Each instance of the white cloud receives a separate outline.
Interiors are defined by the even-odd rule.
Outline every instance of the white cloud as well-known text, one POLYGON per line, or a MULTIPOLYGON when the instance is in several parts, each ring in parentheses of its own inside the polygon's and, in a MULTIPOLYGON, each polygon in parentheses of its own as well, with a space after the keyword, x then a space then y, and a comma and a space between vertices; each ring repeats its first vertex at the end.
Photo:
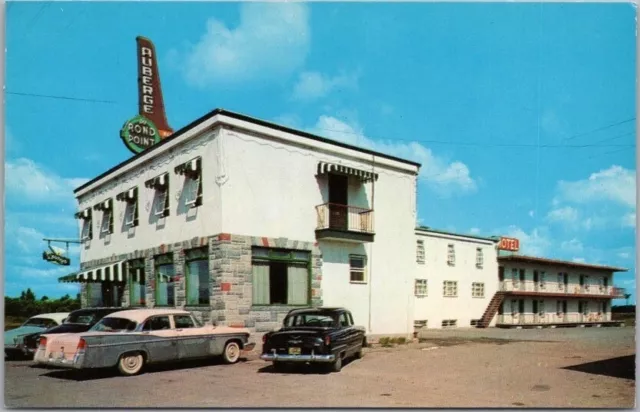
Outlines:
POLYGON ((630 254, 626 252, 621 252, 617 254, 618 257, 624 259, 628 259, 630 256, 630 254))
POLYGON ((450 162, 434 155, 430 149, 417 142, 400 142, 373 140, 365 136, 361 127, 356 123, 349 124, 334 117, 321 115, 314 127, 310 129, 311 132, 350 144, 366 148, 402 158, 413 160, 422 164, 419 177, 431 187, 443 195, 448 195, 454 193, 469 193, 477 190, 476 181, 470 176, 470 172, 467 166, 459 161, 450 162))
POLYGON ((303 65, 309 50, 310 34, 308 5, 300 2, 280 2, 254 3, 241 3, 239 24, 235 28, 227 27, 222 21, 212 18, 207 21, 206 31, 195 45, 192 45, 181 57, 179 52, 173 51, 173 60, 184 60, 180 64, 189 83, 200 87, 216 83, 245 82, 289 75, 303 65))
POLYGON ((474 227, 469 230, 469 233, 473 235, 476 235, 480 233, 480 229, 474 227))
POLYGON ((533 210, 530 210, 528 213, 530 217, 534 217, 535 213, 533 210))
POLYGON ((626 169, 620 166, 614 165, 607 169, 591 174, 588 179, 570 182, 562 181, 558 182, 558 188, 560 196, 565 200, 575 203, 584 203, 600 201, 611 201, 635 209, 636 199, 636 175, 635 170, 626 169))
POLYGON ((303 127, 301 125, 302 123, 300 117, 296 114, 286 113, 288 114, 283 114, 274 118, 273 117, 273 122, 287 127, 299 129, 303 127))
POLYGON ((624 215, 621 222, 623 227, 630 227, 635 228, 636 226, 636 214, 634 211, 633 213, 629 213, 624 215))
POLYGON ((296 84, 295 84, 292 97, 296 100, 314 100, 325 96, 338 89, 357 88, 359 73, 342 73, 334 77, 330 77, 318 72, 304 72, 300 74, 296 84))
POLYGON ((572 257, 572 261, 578 263, 585 263, 585 259, 583 258, 578 257, 574 257, 573 259, 572 257))
POLYGON ((520 253, 524 255, 531 255, 541 257, 548 257, 547 253, 552 243, 546 228, 542 227, 533 229, 530 233, 525 232, 524 230, 514 225, 512 225, 505 229, 497 232, 505 236, 519 239, 520 243, 520 253))
POLYGON ((19 158, 14 160, 9 160, 5 162, 5 182, 7 194, 6 200, 17 201, 25 200, 29 202, 44 202, 49 203, 59 201, 67 201, 73 204, 74 200, 73 190, 88 181, 88 179, 80 178, 64 178, 48 170, 44 167, 27 158, 19 158))
POLYGON ((563 251, 565 251, 573 253, 580 253, 584 250, 584 246, 583 245, 578 239, 574 238, 568 241, 563 241, 560 246, 563 251))
POLYGON ((578 218, 578 212, 575 208, 568 206, 563 207, 551 210, 547 215, 547 218, 551 221, 557 222, 572 223, 576 222, 578 218))

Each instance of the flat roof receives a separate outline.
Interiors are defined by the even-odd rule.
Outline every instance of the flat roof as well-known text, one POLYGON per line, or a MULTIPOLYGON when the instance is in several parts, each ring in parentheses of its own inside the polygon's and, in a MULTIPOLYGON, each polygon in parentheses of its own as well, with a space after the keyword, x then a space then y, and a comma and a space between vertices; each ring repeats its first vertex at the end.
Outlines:
POLYGON ((455 233, 453 232, 435 229, 425 226, 418 226, 415 230, 417 231, 448 235, 453 236, 469 238, 482 240, 494 242, 498 242, 500 238, 496 236, 494 237, 489 237, 467 234, 455 233))
POLYGON ((151 152, 158 151, 165 144, 175 139, 193 128, 217 115, 222 115, 261 126, 270 128, 313 140, 369 154, 419 167, 421 167, 420 163, 415 162, 378 152, 351 145, 302 131, 252 117, 220 108, 217 108, 212 111, 190 123, 159 142, 148 149, 143 151, 120 163, 103 173, 75 189, 74 194, 87 187, 106 176, 114 172, 138 158, 151 152))
POLYGON ((602 265, 591 264, 576 262, 553 259, 513 254, 515 255, 506 255, 497 257, 499 262, 506 262, 511 261, 515 262, 540 264, 547 265, 553 265, 569 267, 580 269, 589 269, 618 272, 625 272, 629 269, 624 268, 602 265))

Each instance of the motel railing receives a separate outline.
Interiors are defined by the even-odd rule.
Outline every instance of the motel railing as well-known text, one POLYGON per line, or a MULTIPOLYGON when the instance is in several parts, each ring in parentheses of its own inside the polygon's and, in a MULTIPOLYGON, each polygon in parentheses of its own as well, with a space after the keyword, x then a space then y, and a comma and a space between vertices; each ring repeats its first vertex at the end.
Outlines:
POLYGON ((600 322, 611 321, 611 313, 599 313, 594 312, 585 314, 575 313, 547 313, 535 314, 527 313, 523 314, 517 313, 511 313, 499 315, 497 321, 498 324, 502 324, 525 325, 530 324, 534 325, 543 324, 582 323, 596 323, 600 322))
POLYGON ((530 280, 522 281, 506 280, 501 282, 499 286, 500 291, 511 292, 528 292, 551 293, 557 293, 582 295, 597 295, 617 297, 618 296, 624 297, 624 289, 621 293, 619 288, 610 286, 596 285, 589 285, 565 284, 554 281, 536 282, 530 280))
POLYGON ((317 225, 316 230, 329 229, 365 233, 370 234, 374 234, 374 212, 370 209, 352 206, 330 203, 327 203, 316 206, 317 218, 317 225))

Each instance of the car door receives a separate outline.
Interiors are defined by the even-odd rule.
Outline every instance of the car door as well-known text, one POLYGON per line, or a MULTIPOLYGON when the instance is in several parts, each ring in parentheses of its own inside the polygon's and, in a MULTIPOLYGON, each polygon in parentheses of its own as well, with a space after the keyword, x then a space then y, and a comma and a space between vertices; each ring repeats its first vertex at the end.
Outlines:
POLYGON ((354 329, 350 323, 350 320, 347 312, 341 312, 339 316, 339 325, 340 329, 339 336, 339 340, 341 344, 345 345, 345 350, 348 357, 354 352, 354 348, 353 341, 354 337, 353 335, 354 329))
POLYGON ((142 328, 142 333, 144 345, 149 355, 149 362, 158 362, 176 360, 178 353, 177 345, 178 341, 175 330, 172 326, 170 316, 165 315, 151 317, 146 320, 142 328))
POLYGON ((209 355, 211 336, 205 333, 203 329, 196 324, 191 315, 187 314, 175 314, 173 317, 177 339, 177 355, 179 359, 186 359, 204 357, 209 355))

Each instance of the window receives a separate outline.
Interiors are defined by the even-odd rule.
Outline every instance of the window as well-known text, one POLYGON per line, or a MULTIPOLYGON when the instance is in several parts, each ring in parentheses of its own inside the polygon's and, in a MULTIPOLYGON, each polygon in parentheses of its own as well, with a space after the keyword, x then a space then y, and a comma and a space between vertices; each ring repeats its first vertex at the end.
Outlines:
POLYGON ((477 248, 476 251, 476 267, 480 269, 484 268, 483 267, 484 262, 483 259, 483 252, 482 248, 477 248))
POLYGON ((458 293, 457 288, 457 281, 444 281, 443 284, 443 296, 448 297, 457 297, 458 293))
POLYGON ((128 262, 128 275, 130 295, 130 306, 146 306, 146 290, 145 267, 144 259, 136 259, 128 262))
POLYGON ((447 261, 448 265, 453 266, 455 266, 455 252, 454 245, 449 243, 448 248, 447 261))
POLYGON ((183 190, 185 202, 186 205, 192 207, 199 207, 202 203, 202 188, 201 157, 197 157, 185 163, 178 166, 174 170, 176 174, 185 176, 184 186, 183 190))
POLYGON ((539 303, 539 314, 540 316, 544 316, 545 314, 545 302, 544 300, 540 300, 539 303))
POLYGON ((512 282, 516 287, 518 284, 518 270, 519 269, 515 268, 513 269, 512 270, 512 282))
POLYGON ((546 283, 546 273, 543 271, 541 271, 540 274, 540 279, 539 284, 540 282, 540 287, 541 289, 545 289, 546 283))
POLYGON ((156 280, 156 306, 175 306, 175 268, 173 263, 172 254, 167 254, 154 257, 155 262, 156 280))
POLYGON ((186 251, 185 255, 186 277, 186 294, 187 305, 209 305, 210 299, 210 284, 209 263, 208 248, 206 247, 186 251))
POLYGON ((284 320, 284 324, 288 327, 296 326, 321 327, 332 327, 336 325, 336 320, 332 316, 314 313, 296 313, 295 315, 288 317, 284 320))
POLYGON ((103 296, 102 289, 102 283, 94 282, 86 284, 87 306, 90 307, 99 307, 104 306, 103 296))
POLYGON ((81 235, 81 241, 91 240, 93 232, 92 229, 92 212, 91 214, 92 209, 90 207, 76 213, 74 216, 77 219, 82 219, 83 223, 81 235))
POLYGON ((126 226, 134 227, 138 226, 139 221, 138 202, 138 189, 139 188, 135 187, 128 190, 117 195, 116 198, 117 200, 126 202, 124 221, 126 226))
POLYGON ((100 227, 100 234, 108 234, 113 233, 113 206, 112 197, 106 200, 97 204, 93 208, 93 210, 102 212, 102 221, 100 227))
POLYGON ((254 247, 252 251, 252 266, 253 270, 252 285, 253 305, 308 305, 310 301, 310 273, 309 269, 310 257, 310 252, 295 250, 272 249, 259 247, 254 247))
POLYGON ((366 257, 361 255, 350 255, 350 282, 355 283, 366 283, 366 257))
POLYGON ((415 296, 419 297, 423 297, 428 295, 428 284, 427 279, 415 279, 415 283, 414 290, 415 296))
POLYGON ((422 264, 426 263, 425 262, 425 252, 424 241, 422 240, 417 240, 417 246, 416 257, 417 263, 422 264))
POLYGON ((91 326, 90 331, 113 332, 129 331, 133 331, 137 326, 136 322, 132 321, 128 319, 115 317, 106 317, 102 319, 92 327, 91 326))
POLYGON ((479 298, 485 298, 484 283, 475 282, 473 283, 472 284, 472 297, 479 298))
POLYGON ((154 189, 155 192, 153 208, 153 215, 159 217, 165 217, 169 215, 169 180, 168 173, 164 173, 156 177, 145 182, 145 186, 148 188, 154 189))
POLYGON ((557 280, 558 285, 558 289, 561 291, 565 290, 564 289, 564 277, 562 272, 561 272, 559 273, 558 274, 558 282, 557 280))
POLYGON ((442 320, 441 326, 444 328, 449 327, 456 327, 457 325, 457 320, 451 319, 447 319, 449 320, 442 320))
POLYGON ((345 327, 353 326, 352 325, 352 324, 347 314, 348 313, 342 312, 339 318, 340 324, 340 326, 345 327))
POLYGON ((187 315, 174 315, 174 319, 175 327, 176 329, 191 328, 195 328, 196 326, 191 316, 187 315))
POLYGON ((164 330, 171 329, 170 321, 168 316, 157 316, 151 318, 146 321, 142 329, 144 331, 149 331, 164 330))
POLYGON ((556 310, 557 315, 559 315, 563 314, 563 305, 562 307, 563 302, 560 300, 558 300, 557 303, 557 312, 556 310))

